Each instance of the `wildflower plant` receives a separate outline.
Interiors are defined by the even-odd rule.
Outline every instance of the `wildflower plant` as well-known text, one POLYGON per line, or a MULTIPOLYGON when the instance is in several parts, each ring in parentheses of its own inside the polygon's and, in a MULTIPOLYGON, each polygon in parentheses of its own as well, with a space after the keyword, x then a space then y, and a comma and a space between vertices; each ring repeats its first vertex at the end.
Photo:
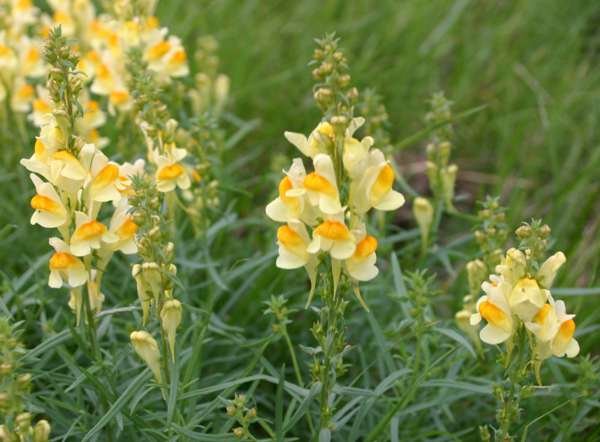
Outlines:
POLYGON ((95 338, 95 325, 94 314, 101 310, 104 299, 101 289, 102 278, 113 254, 118 251, 127 254, 135 253, 137 249, 134 239, 138 227, 128 213, 129 208, 127 194, 130 188, 133 165, 113 162, 93 144, 85 142, 77 133, 76 126, 84 114, 79 98, 83 85, 81 75, 76 69, 79 58, 62 33, 61 28, 56 28, 51 31, 45 50, 45 59, 50 67, 47 85, 51 102, 51 111, 43 116, 44 122, 35 143, 34 152, 31 157, 21 160, 21 164, 28 170, 36 192, 30 203, 34 211, 30 222, 48 229, 56 229, 59 235, 48 240, 54 251, 49 261, 49 276, 48 285, 53 288, 68 287, 70 294, 69 304, 76 316, 77 324, 84 314, 93 352, 98 356, 95 338), (98 219, 106 217, 107 202, 113 204, 112 216, 104 222, 98 219))
POLYGON ((392 211, 403 205, 405 197, 393 189, 394 171, 382 151, 373 147, 375 141, 370 135, 360 140, 354 137, 355 132, 364 122, 364 118, 353 116, 358 91, 352 85, 345 56, 338 46, 338 40, 331 34, 318 41, 312 63, 315 81, 314 98, 323 114, 323 119, 308 137, 300 133, 286 132, 284 137, 312 161, 313 171, 307 172, 302 158, 295 158, 279 184, 278 197, 266 207, 267 217, 282 224, 277 231, 278 256, 276 266, 285 269, 305 268, 311 282, 307 305, 311 305, 314 293, 318 293, 324 303, 318 310, 320 319, 313 325, 312 332, 319 345, 313 352, 314 359, 311 368, 314 381, 321 383, 320 410, 320 428, 323 435, 331 431, 332 404, 332 390, 337 378, 344 372, 343 355, 346 349, 344 333, 344 317, 347 304, 345 293, 351 289, 361 304, 367 308, 359 289, 359 283, 375 278, 378 273, 376 262, 377 239, 367 231, 368 214, 371 210, 392 211))
POLYGON ((510 248, 495 268, 496 272, 480 285, 485 294, 478 299, 475 312, 471 315, 470 323, 475 326, 483 320, 486 324, 478 334, 484 343, 493 345, 505 344, 502 358, 506 376, 505 387, 499 385, 495 390, 498 406, 497 420, 499 427, 496 431, 497 441, 510 439, 511 424, 518 419, 520 399, 529 395, 529 375, 534 374, 537 381, 541 385, 541 368, 543 361, 551 357, 576 357, 580 349, 574 334, 576 328, 573 314, 568 314, 563 300, 555 300, 550 291, 557 273, 566 260, 565 254, 558 252, 546 257, 551 228, 535 219, 530 223, 524 223, 515 232, 519 243, 517 248, 510 248))

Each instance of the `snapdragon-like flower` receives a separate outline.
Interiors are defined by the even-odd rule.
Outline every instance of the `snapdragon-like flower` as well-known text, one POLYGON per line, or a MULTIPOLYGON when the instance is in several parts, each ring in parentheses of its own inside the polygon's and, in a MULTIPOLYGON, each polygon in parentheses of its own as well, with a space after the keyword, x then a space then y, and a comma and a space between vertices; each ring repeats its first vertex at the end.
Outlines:
POLYGON ((129 212, 131 208, 126 199, 122 199, 118 206, 114 212, 110 222, 108 231, 115 240, 108 245, 113 250, 118 250, 125 254, 132 254, 137 253, 138 248, 135 239, 136 234, 138 227, 133 218, 129 212))
POLYGON ((308 138, 304 135, 300 133, 285 131, 284 136, 288 141, 299 149, 301 153, 308 157, 313 158, 322 153, 327 153, 331 150, 334 140, 334 127, 328 122, 321 122, 311 133, 308 138))
POLYGON ((313 159, 314 171, 306 175, 303 181, 303 185, 306 190, 311 205, 316 206, 325 214, 334 215, 340 213, 342 209, 339 198, 339 192, 336 180, 335 170, 330 156, 325 154, 317 154, 313 159))
POLYGON ((30 204, 34 211, 31 220, 31 224, 38 224, 46 228, 54 228, 63 226, 69 222, 67 211, 60 197, 52 184, 43 181, 36 175, 30 173, 30 177, 36 189, 36 193, 31 199, 30 204))
POLYGON ((314 228, 313 234, 313 238, 308 248, 309 253, 328 252, 333 259, 342 260, 352 257, 356 249, 356 239, 351 231, 339 217, 332 217, 325 220, 320 224, 314 228))
POLYGON ((365 213, 372 208, 385 211, 396 210, 404 204, 405 200, 402 194, 394 190, 392 186, 394 182, 395 176, 392 166, 385 158, 383 154, 380 150, 376 149, 369 153, 367 166, 358 182, 354 182, 351 188, 351 204, 356 211, 361 214, 365 213))
POLYGON ((376 265, 376 252, 378 244, 377 239, 373 236, 367 234, 364 225, 355 231, 356 245, 353 255, 344 261, 346 269, 350 277, 358 281, 368 281, 374 278, 378 275, 379 271, 376 265))
POLYGON ((56 250, 50 258, 49 263, 50 274, 48 283, 51 288, 61 288, 65 283, 70 287, 77 287, 85 284, 88 278, 88 274, 82 261, 77 257, 66 243, 59 238, 55 237, 49 239, 50 245, 56 250))
POLYGON ((477 325, 483 318, 488 324, 480 330, 480 337, 483 342, 490 344, 498 344, 505 341, 511 337, 515 330, 515 325, 510 307, 507 298, 507 287, 504 281, 497 276, 493 275, 490 279, 482 284, 482 289, 486 294, 479 299, 476 306, 476 313, 472 314, 470 321, 470 325, 477 325))
POLYGON ((278 190, 278 197, 266 206, 266 213, 272 220, 284 223, 293 220, 301 220, 308 224, 314 224, 315 215, 311 205, 306 202, 306 190, 304 187, 304 180, 306 176, 306 172, 302 160, 296 157, 288 171, 284 171, 285 175, 279 183, 278 190))
POLYGON ((114 236, 108 230, 104 224, 84 213, 79 211, 75 213, 75 230, 71 238, 70 245, 73 254, 80 257, 88 255, 95 249, 100 249, 103 241, 110 243, 114 242, 114 236))
POLYGON ((156 160, 157 168, 155 177, 157 185, 157 189, 161 192, 169 192, 174 190, 178 187, 183 190, 187 189, 191 186, 191 181, 189 175, 181 161, 187 154, 187 150, 180 148, 173 147, 164 155, 159 155, 156 160))

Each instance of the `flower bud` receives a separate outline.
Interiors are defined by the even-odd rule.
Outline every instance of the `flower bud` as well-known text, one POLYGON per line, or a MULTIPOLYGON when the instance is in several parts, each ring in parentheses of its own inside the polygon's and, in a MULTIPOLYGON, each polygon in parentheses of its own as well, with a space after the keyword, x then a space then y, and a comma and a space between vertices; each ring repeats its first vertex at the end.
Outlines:
POLYGON ((475 326, 470 324, 470 318, 472 313, 465 309, 462 309, 455 314, 455 319, 456 323, 460 330, 464 332, 471 339, 475 342, 478 342, 478 337, 477 333, 478 327, 476 324, 475 326))
POLYGON ((0 365, 0 376, 4 376, 10 374, 13 368, 12 364, 6 362, 1 364, 0 365))
POLYGON ((416 197, 413 203, 413 214, 416 220, 420 230, 422 240, 426 245, 428 238, 429 232, 433 219, 434 210, 430 202, 426 198, 420 197, 416 197))
POLYGON ((149 306, 153 300, 158 301, 161 291, 161 276, 159 266, 155 263, 144 263, 142 264, 135 264, 132 268, 132 275, 136 281, 137 292, 142 307, 143 315, 143 322, 145 325, 148 315, 149 306))
POLYGON ((451 143, 447 141, 446 141, 439 143, 438 148, 438 149, 440 160, 441 165, 446 165, 449 159, 450 155, 451 147, 451 143))
POLYGON ((15 422, 18 429, 17 431, 24 434, 28 433, 31 427, 31 419, 32 417, 30 413, 26 412, 16 415, 15 422))
POLYGON ((505 280, 507 282, 512 285, 516 283, 520 278, 524 276, 526 268, 526 258, 524 253, 517 249, 511 247, 507 252, 501 263, 496 266, 496 270, 505 280))
POLYGON ((174 299, 170 299, 165 302, 160 313, 161 325, 166 334, 172 358, 174 361, 175 351, 175 346, 176 330, 181 323, 182 313, 182 307, 180 301, 174 299))
POLYGON ((36 423, 34 429, 33 442, 47 442, 49 438, 51 430, 51 427, 47 420, 42 419, 36 423))
POLYGON ((157 382, 162 382, 160 367, 160 352, 156 341, 150 334, 145 331, 135 331, 130 334, 130 339, 135 351, 145 362, 151 370, 156 378, 157 382))
POLYGON ((236 427, 233 431, 233 433, 236 437, 241 438, 244 436, 244 429, 241 427, 236 427))
POLYGON ((480 287, 482 282, 486 280, 487 276, 487 267, 481 260, 477 259, 468 262, 466 266, 467 270, 469 287, 470 293, 475 294, 479 293, 480 287))
POLYGON ((525 224, 520 226, 515 230, 515 232, 516 236, 520 239, 524 239, 530 236, 532 232, 531 226, 525 224))
POLYGON ((82 306, 82 287, 72 288, 69 292, 69 298, 68 305, 75 314, 76 316, 76 324, 79 325, 81 316, 82 306))
POLYGON ((26 374, 22 374, 17 377, 17 384, 19 388, 20 389, 24 391, 29 389, 31 385, 31 381, 32 377, 30 373, 24 373, 26 374))
POLYGON ((454 163, 445 169, 442 175, 442 179, 444 194, 445 202, 448 207, 453 207, 453 202, 455 190, 455 184, 458 168, 454 163))

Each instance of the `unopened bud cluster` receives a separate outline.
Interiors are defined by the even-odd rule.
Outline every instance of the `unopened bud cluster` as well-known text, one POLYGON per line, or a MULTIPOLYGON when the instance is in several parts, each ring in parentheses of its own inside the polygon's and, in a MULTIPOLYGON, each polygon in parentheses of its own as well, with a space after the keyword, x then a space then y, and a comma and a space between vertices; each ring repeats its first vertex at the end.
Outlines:
POLYGON ((32 415, 24 409, 24 400, 30 394, 31 386, 31 375, 21 371, 19 362, 24 350, 18 339, 17 334, 5 318, 0 318, 0 415, 2 419, 0 426, 0 442, 20 442, 24 441, 41 442, 48 442, 51 428, 47 420, 42 419, 34 423, 32 415))
POLYGON ((347 60, 343 52, 338 48, 338 40, 333 35, 329 35, 321 39, 317 39, 317 47, 314 52, 313 60, 310 65, 314 66, 312 73, 317 83, 314 89, 314 99, 325 115, 331 116, 340 115, 347 115, 352 105, 357 102, 358 94, 358 90, 351 86, 351 78, 348 67, 347 60))
POLYGON ((430 187, 436 200, 444 203, 448 209, 452 210, 455 189, 455 185, 458 168, 456 164, 451 164, 450 160, 452 145, 451 141, 453 133, 451 122, 451 102, 446 99, 442 92, 434 94, 431 100, 431 110, 426 116, 426 120, 429 124, 437 126, 433 132, 434 136, 427 148, 427 157, 426 170, 430 187))
POLYGON ((283 296, 272 296, 270 301, 266 302, 268 308, 264 311, 265 315, 269 315, 274 318, 274 322, 272 325, 273 332, 277 334, 284 334, 287 326, 290 322, 289 317, 294 311, 287 307, 287 299, 283 296))
POLYGON ((235 394, 234 400, 229 401, 226 407, 226 411, 227 415, 235 420, 238 426, 233 429, 233 434, 238 438, 245 440, 250 439, 255 440, 250 431, 250 427, 257 419, 257 411, 256 407, 249 407, 247 404, 247 397, 243 394, 235 394))
POLYGON ((365 124, 363 128, 363 132, 371 136, 378 141, 381 150, 387 155, 393 155, 393 147, 388 129, 389 123, 389 115, 384 104, 381 96, 373 89, 367 87, 360 95, 359 100, 356 106, 357 112, 365 118, 365 124))
POLYGON ((219 72, 219 59, 217 55, 218 45, 217 40, 210 36, 202 36, 197 41, 197 47, 194 57, 198 70, 195 76, 195 87, 191 88, 188 93, 195 114, 200 115, 206 112, 210 112, 214 115, 219 115, 225 106, 229 95, 230 81, 228 76, 219 72))
POLYGON ((166 335, 172 357, 174 358, 176 331, 181 321, 182 307, 181 303, 173 297, 174 281, 177 271, 174 261, 174 245, 171 239, 170 231, 162 213, 163 197, 149 176, 140 176, 133 181, 133 193, 131 200, 133 217, 139 227, 137 236, 138 254, 143 261, 132 266, 132 275, 136 282, 137 291, 143 314, 142 322, 146 325, 151 309, 155 312, 155 316, 160 319, 162 328, 166 335))

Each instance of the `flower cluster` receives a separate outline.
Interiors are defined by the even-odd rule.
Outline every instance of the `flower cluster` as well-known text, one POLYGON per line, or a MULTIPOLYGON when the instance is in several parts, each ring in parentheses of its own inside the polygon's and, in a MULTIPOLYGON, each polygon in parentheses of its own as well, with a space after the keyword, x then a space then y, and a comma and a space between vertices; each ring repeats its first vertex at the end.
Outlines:
POLYGON ((90 83, 90 88, 93 93, 107 98, 110 110, 125 112, 131 110, 133 103, 133 98, 127 86, 127 53, 134 48, 141 51, 149 69, 156 73, 162 83, 168 83, 174 78, 186 76, 189 72, 186 52, 178 38, 169 34, 167 29, 161 27, 157 18, 152 15, 153 5, 135 10, 118 1, 113 8, 113 14, 97 14, 92 3, 86 0, 55 0, 50 2, 54 12, 54 22, 61 25, 66 36, 76 37, 82 47, 82 56, 77 67, 85 74, 86 81, 90 83))
POLYGON ((508 341, 518 332, 522 324, 535 339, 534 348, 534 357, 536 361, 542 361, 552 356, 563 357, 575 357, 579 352, 579 346, 574 337, 575 328, 574 315, 567 314, 564 302, 553 298, 550 290, 558 270, 567 259, 561 251, 543 260, 550 231, 549 227, 538 222, 530 224, 524 224, 515 232, 521 241, 520 248, 510 248, 496 267, 496 274, 492 274, 481 286, 485 294, 477 300, 476 311, 470 318, 471 325, 476 325, 483 319, 488 323, 480 332, 480 337, 483 342, 490 344, 497 344, 508 341))
POLYGON ((250 439, 251 440, 255 439, 250 431, 250 427, 257 419, 257 411, 256 407, 248 407, 248 398, 243 394, 237 394, 236 392, 234 399, 229 401, 228 405, 226 407, 226 414, 237 422, 238 426, 233 429, 233 433, 235 437, 246 440, 250 439))
POLYGON ((343 94, 351 78, 345 72, 345 58, 332 41, 322 42, 314 57, 320 64, 312 73, 323 82, 316 87, 315 99, 325 112, 325 117, 307 137, 301 133, 285 132, 286 139, 311 160, 312 170, 307 171, 302 158, 295 158, 278 186, 278 197, 266 207, 266 215, 273 220, 282 223, 277 232, 279 251, 276 266, 285 269, 306 268, 311 281, 311 295, 315 287, 318 262, 323 253, 331 257, 334 290, 343 271, 353 282, 372 280, 378 273, 376 262, 377 239, 367 232, 366 220, 369 210, 393 211, 404 204, 404 196, 393 189, 395 174, 392 166, 380 149, 373 148, 374 140, 370 135, 358 140, 353 135, 366 121, 361 117, 352 118, 350 102, 357 93, 353 87, 343 94))
POLYGON ((17 113, 24 114, 30 111, 35 95, 35 84, 48 73, 41 53, 42 39, 47 36, 49 29, 43 25, 39 9, 35 7, 28 1, 14 1, 2 0, 0 4, 0 20, 1 24, 0 39, 0 101, 9 100, 11 110, 17 113))
POLYGON ((44 442, 48 441, 51 429, 50 424, 44 419, 40 419, 32 426, 32 415, 24 410, 24 400, 31 388, 31 374, 20 373, 19 361, 23 353, 23 348, 9 322, 5 318, 0 318, 0 416, 2 416, 2 423, 0 427, 0 442, 19 442, 23 441, 44 442))
POLYGON ((34 211, 30 222, 51 229, 57 229, 59 236, 52 237, 49 241, 54 250, 49 262, 50 274, 48 284, 54 288, 69 287, 71 291, 70 305, 79 319, 82 308, 82 286, 87 285, 89 307, 93 310, 100 310, 104 299, 100 289, 102 274, 115 251, 130 254, 137 252, 135 241, 137 226, 129 214, 128 196, 131 190, 131 177, 139 173, 144 163, 120 164, 113 162, 92 143, 87 143, 77 134, 76 126, 81 117, 79 96, 82 86, 81 78, 75 69, 78 60, 58 28, 52 31, 46 49, 45 57, 51 68, 47 83, 51 104, 49 111, 41 117, 43 121, 31 157, 21 160, 21 164, 31 172, 30 176, 35 188, 35 194, 29 203, 34 211), (104 221, 100 220, 101 210, 107 203, 111 203, 114 209, 110 218, 104 221))

